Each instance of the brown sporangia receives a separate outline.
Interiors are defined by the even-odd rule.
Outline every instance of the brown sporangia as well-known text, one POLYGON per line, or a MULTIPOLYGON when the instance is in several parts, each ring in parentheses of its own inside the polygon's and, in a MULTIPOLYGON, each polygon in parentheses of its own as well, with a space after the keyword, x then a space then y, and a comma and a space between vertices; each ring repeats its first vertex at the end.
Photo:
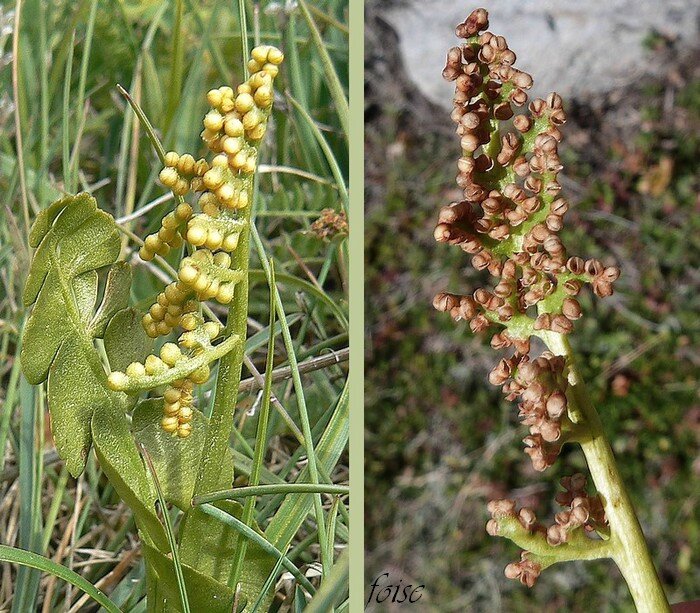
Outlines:
MULTIPOLYGON (((455 31, 465 42, 450 49, 442 76, 456 86, 451 116, 462 148, 456 181, 464 196, 441 209, 434 234, 436 241, 456 245, 469 254, 475 269, 488 271, 492 277, 492 286, 476 288, 470 295, 441 292, 434 297, 433 306, 458 321, 466 321, 473 332, 491 331, 491 345, 498 350, 513 348, 514 354, 500 360, 488 377, 492 384, 501 386, 507 400, 518 401, 518 420, 530 430, 522 442, 535 470, 542 471, 552 465, 577 425, 568 410, 568 371, 566 359, 548 351, 531 358, 531 336, 568 335, 583 312, 576 297, 587 283, 598 297, 610 296, 620 271, 597 260, 571 256, 559 235, 569 206, 558 178, 563 166, 558 150, 566 117, 562 99, 557 93, 530 101, 527 92, 533 84, 532 76, 514 67, 516 56, 503 37, 488 32, 488 12, 477 8, 455 31)), ((517 511, 515 500, 492 501, 488 507, 493 516, 487 525, 487 532, 518 540, 518 535, 541 539, 541 547, 559 547, 582 535, 606 528, 602 502, 596 494, 587 494, 582 474, 563 479, 564 491, 556 499, 564 508, 547 529, 538 523, 532 510, 524 508, 517 511)), ((532 587, 543 568, 542 558, 525 551, 520 561, 506 566, 505 575, 532 587)))

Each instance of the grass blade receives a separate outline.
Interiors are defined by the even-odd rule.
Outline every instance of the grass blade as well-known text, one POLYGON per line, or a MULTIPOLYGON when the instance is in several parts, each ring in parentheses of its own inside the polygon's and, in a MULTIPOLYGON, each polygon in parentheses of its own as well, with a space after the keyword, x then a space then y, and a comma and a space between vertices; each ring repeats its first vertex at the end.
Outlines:
POLYGON ((152 477, 159 501, 169 545, 171 550, 173 565, 179 590, 183 613, 190 613, 190 611, 185 582, 179 557, 177 543, 174 534, 167 507, 157 475, 151 457, 144 445, 140 443, 139 447, 148 469, 152 477))
MULTIPOLYGON (((109 613, 122 613, 118 607, 100 590, 75 572, 44 557, 35 553, 12 547, 0 545, 0 561, 18 564, 24 567, 35 569, 49 573, 71 584, 86 593, 109 613)), ((28 608, 23 611, 34 610, 28 608)))
POLYGON ((20 77, 19 73, 21 56, 19 50, 21 17, 22 11, 22 0, 17 0, 15 8, 15 14, 12 50, 14 60, 12 64, 12 76, 13 98, 15 110, 15 129, 17 160, 19 171, 20 188, 22 200, 22 207, 27 239, 27 243, 30 231, 29 203, 28 202, 26 172, 24 161, 23 139, 21 121, 20 81, 20 77))
MULTIPOLYGON (((348 437, 348 410, 349 390, 347 382, 328 424, 316 447, 317 454, 321 462, 321 466, 326 472, 330 472, 337 462, 342 452, 346 448, 348 437)), ((265 530, 266 537, 279 548, 284 548, 293 538, 305 520, 313 505, 309 496, 294 496, 286 499, 278 509, 265 530)), ((302 482, 308 479, 308 465, 298 476, 297 481, 302 482)))
MULTIPOLYGON (((44 60, 40 65, 40 131, 39 154, 39 167, 34 185, 38 202, 43 204, 45 200, 44 188, 45 179, 48 175, 48 158, 47 151, 49 143, 49 103, 48 76, 49 68, 44 60)), ((47 25, 46 20, 47 9, 44 3, 39 3, 39 57, 47 58, 47 25)))
POLYGON ((205 504, 200 507, 202 511, 222 522, 234 528, 247 538, 259 545, 264 551, 277 559, 283 558, 282 564, 309 593, 314 593, 315 589, 309 581, 289 559, 282 552, 251 528, 246 525, 240 520, 210 504, 205 504))
MULTIPOLYGON (((166 152, 151 123, 140 106, 124 88, 119 84, 116 85, 117 89, 128 102, 138 119, 144 129, 162 164, 165 165, 165 156, 166 152)), ((176 194, 172 192, 176 199, 178 204, 185 202, 183 196, 176 194)))
POLYGON ((69 165, 70 179, 69 184, 73 190, 77 188, 78 171, 80 152, 80 141, 84 125, 85 117, 83 113, 87 75, 88 66, 91 53, 92 42, 94 31, 98 0, 92 0, 90 10, 84 44, 79 79, 77 99, 75 105, 77 118, 76 138, 69 165))
MULTIPOLYGON (((195 497, 192 501, 193 506, 209 503, 219 500, 231 500, 275 494, 321 493, 337 495, 344 495, 349 494, 349 486, 330 484, 288 483, 281 483, 279 484, 258 485, 241 487, 228 490, 224 490, 195 497)), ((253 480, 251 468, 251 481, 253 480)))
POLYGON ((307 607, 304 609, 305 613, 325 613, 329 611, 333 611, 338 604, 348 593, 349 561, 349 556, 347 550, 334 566, 332 571, 327 580, 323 582, 318 591, 307 607))
MULTIPOLYGON (((307 93, 308 81, 302 74, 302 65, 297 44, 296 23, 297 17, 294 12, 290 12, 286 26, 285 37, 285 55, 288 59, 287 72, 291 90, 293 96, 302 102, 303 107, 307 105, 308 91, 307 93)), ((294 121, 299 137, 301 152, 307 169, 318 174, 323 166, 323 161, 314 138, 305 122, 294 121)))
POLYGON ((332 506, 329 512, 329 519, 327 531, 327 546, 329 551, 333 554, 336 532, 337 518, 340 505, 341 507, 340 497, 336 496, 333 500, 332 506))
POLYGON ((259 595, 254 604, 251 613, 257 613, 264 602, 266 594, 272 589, 273 583, 279 572, 282 566, 283 561, 283 557, 280 557, 267 578, 261 590, 259 595))
POLYGON ((347 138, 349 134, 349 110, 348 101, 339 78, 320 33, 312 16, 304 0, 298 0, 303 15, 309 28, 320 58, 326 78, 326 82, 331 94, 345 137, 347 138))
POLYGON ((308 604, 308 603, 302 589, 298 585, 295 590, 294 607, 294 613, 302 613, 308 604))
POLYGON ((321 148, 332 173, 341 196, 343 208, 347 214, 349 204, 347 187, 338 163, 328 143, 313 119, 301 104, 287 93, 287 98, 301 116, 321 148))
MULTIPOLYGON (((282 328, 282 335, 289 363, 292 373, 292 379, 296 396, 308 462, 308 473, 312 484, 317 485, 319 481, 316 456, 308 413, 306 405, 303 386, 298 368, 293 342, 287 321, 283 305, 278 293, 275 290, 274 295, 276 308, 282 328)), ((319 534, 319 544, 321 548, 321 558, 324 576, 329 572, 332 564, 331 553, 327 549, 325 541, 321 536, 325 531, 325 519, 320 494, 313 494, 313 502, 319 534)), ((251 234, 264 269, 270 279, 271 273, 270 266, 265 256, 264 247, 254 224, 251 228, 251 234)))
MULTIPOLYGON (((221 48, 214 44, 210 37, 206 36, 206 46, 212 56, 212 59, 222 82, 227 82, 230 80, 228 76, 229 72, 225 63, 221 48)), ((198 10, 198 3, 196 4, 191 0, 187 0, 189 14, 193 15, 198 27, 201 31, 205 31, 206 26, 198 10)))
POLYGON ((63 87, 62 143, 63 167, 63 176, 65 189, 67 193, 73 193, 75 189, 71 182, 70 161, 70 89, 72 74, 72 69, 75 41, 75 31, 73 31, 69 48, 63 87))
POLYGON ((172 63, 169 81, 168 100, 163 126, 163 131, 167 132, 171 124, 178 107, 182 88, 184 55, 182 23, 183 19, 183 0, 177 0, 175 10, 175 18, 173 28, 172 63))
POLYGON ((15 398, 18 389, 21 371, 20 371, 19 348, 15 352, 14 361, 5 395, 2 414, 0 421, 0 449, 3 450, 3 454, 0 458, 0 474, 2 474, 5 468, 6 456, 4 452, 10 427, 10 421, 14 412, 15 398))
POLYGON ((79 81, 76 109, 83 109, 86 85, 88 64, 90 57, 95 21, 97 10, 98 0, 92 0, 90 10, 84 44, 79 81))
POLYGON ((162 164, 165 164, 165 150, 157 136, 154 128, 139 105, 135 102, 129 92, 119 84, 117 84, 117 88, 120 93, 128 102, 147 133, 148 137, 158 156, 162 164))
MULTIPOLYGON (((37 481, 41 468, 41 448, 36 449, 36 439, 38 414, 36 389, 22 376, 20 382, 21 418, 20 429, 19 462, 20 515, 19 526, 19 545, 25 550, 36 551, 40 543, 41 536, 40 531, 41 514, 40 485, 37 481)), ((23 566, 18 572, 12 610, 21 613, 33 610, 37 599, 40 575, 23 566)))
POLYGON ((345 35, 348 36, 349 34, 349 28, 344 24, 340 22, 332 16, 325 13, 320 9, 313 5, 309 5, 308 8, 310 12, 320 20, 325 22, 337 29, 345 35))
MULTIPOLYGON (((315 285, 303 279, 287 274, 278 273, 276 278, 279 283, 291 285, 300 289, 320 300, 329 307, 342 326, 347 329, 349 324, 346 316, 342 309, 323 291, 318 289, 315 285)), ((249 272, 249 277, 251 281, 265 279, 265 271, 258 269, 251 269, 249 272)))
POLYGON ((240 32, 241 32, 241 63, 244 73, 244 80, 248 78, 249 74, 247 66, 249 50, 247 23, 245 0, 238 0, 237 4, 238 8, 240 32))
POLYGON ((68 480, 69 473, 64 463, 62 467, 53 495, 51 506, 46 517, 44 530, 42 540, 41 551, 46 551, 49 545, 54 527, 61 505, 68 480))

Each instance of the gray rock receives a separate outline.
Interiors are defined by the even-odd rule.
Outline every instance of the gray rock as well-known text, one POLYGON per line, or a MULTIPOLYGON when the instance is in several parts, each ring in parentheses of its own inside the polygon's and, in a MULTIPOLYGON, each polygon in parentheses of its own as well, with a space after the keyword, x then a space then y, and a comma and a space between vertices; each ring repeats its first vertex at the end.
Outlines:
POLYGON ((489 9, 490 30, 507 38, 510 47, 518 56, 517 67, 531 74, 535 83, 530 94, 542 97, 555 90, 564 97, 584 99, 630 84, 642 77, 666 72, 669 67, 660 62, 649 62, 651 55, 642 42, 652 31, 673 42, 679 48, 697 46, 700 27, 700 2, 696 0, 499 0, 487 0, 480 3, 448 2, 436 0, 409 0, 401 5, 383 9, 383 16, 398 33, 402 55, 408 75, 427 98, 445 107, 450 107, 453 85, 442 81, 441 74, 447 49, 458 41, 454 34, 454 27, 479 5, 489 9))

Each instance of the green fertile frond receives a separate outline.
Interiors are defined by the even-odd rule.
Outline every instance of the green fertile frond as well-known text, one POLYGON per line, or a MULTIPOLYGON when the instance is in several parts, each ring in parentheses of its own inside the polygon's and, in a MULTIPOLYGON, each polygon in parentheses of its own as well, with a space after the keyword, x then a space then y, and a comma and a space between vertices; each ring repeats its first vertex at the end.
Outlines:
POLYGON ((209 364, 243 343, 243 333, 234 334, 214 347, 211 343, 221 332, 217 324, 205 321, 200 312, 202 302, 213 299, 225 306, 233 302, 237 285, 248 281, 247 249, 239 247, 239 243, 247 245, 254 177, 256 171, 259 145, 265 133, 273 102, 273 83, 284 55, 274 47, 263 45, 252 50, 248 68, 251 76, 235 90, 227 86, 209 91, 206 98, 212 109, 204 116, 202 138, 214 156, 212 162, 172 151, 163 156, 164 166, 159 175, 160 181, 181 199, 190 192, 199 192, 197 214, 189 203, 181 202, 163 217, 158 231, 146 237, 139 254, 144 261, 151 261, 156 255, 165 256, 185 242, 192 248, 192 254, 180 260, 177 281, 168 285, 157 297, 142 320, 144 331, 152 338, 167 336, 180 327, 184 332, 178 339, 180 346, 166 342, 158 355, 149 355, 143 363, 137 361, 111 373, 108 383, 111 390, 134 394, 163 385, 171 386, 165 391, 161 424, 164 431, 183 439, 192 434, 194 410, 193 385, 205 383, 210 375, 209 364))

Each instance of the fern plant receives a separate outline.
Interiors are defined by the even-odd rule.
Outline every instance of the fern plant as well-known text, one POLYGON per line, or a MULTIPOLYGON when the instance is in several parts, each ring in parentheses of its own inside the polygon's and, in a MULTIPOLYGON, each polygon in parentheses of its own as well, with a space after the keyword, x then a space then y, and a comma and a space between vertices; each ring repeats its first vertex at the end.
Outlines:
MULTIPOLYGON (((159 231, 145 238, 139 257, 147 261, 180 248, 186 250, 179 262, 178 280, 166 286, 144 316, 129 304, 132 267, 119 259, 121 243, 116 222, 86 193, 65 197, 39 213, 31 230, 30 243, 35 250, 23 298, 26 306, 34 305, 22 338, 21 365, 27 380, 35 386, 46 381, 52 431, 58 453, 74 478, 83 472, 91 448, 114 489, 134 513, 147 569, 149 610, 229 611, 257 601, 278 558, 256 540, 242 543, 239 532, 191 503, 193 496, 231 488, 234 471, 229 445, 244 353, 247 325, 250 214, 258 152, 273 102, 273 82, 284 56, 273 46, 254 48, 248 65, 249 79, 235 90, 223 86, 206 94, 211 110, 205 115, 202 137, 214 158, 209 161, 171 152, 164 155, 160 181, 174 192, 177 206, 163 217, 159 231), (208 419, 195 405, 196 387, 208 381, 213 363, 219 363, 212 413, 208 419), (207 300, 229 307, 226 328, 207 317, 207 300), (177 506, 183 512, 176 544, 167 512, 157 501, 177 506), (155 352, 154 341, 175 332, 177 342, 165 342, 155 352), (197 212, 182 196, 197 192, 197 212)), ((213 507, 227 517, 244 518, 254 533, 260 531, 239 503, 220 499, 213 507)), ((270 602, 269 584, 263 600, 270 602)))
POLYGON ((531 587, 544 569, 562 561, 612 558, 621 570, 639 611, 657 612, 670 610, 638 521, 598 415, 584 386, 568 337, 583 311, 576 297, 588 283, 599 298, 611 295, 620 270, 596 260, 571 256, 558 234, 570 203, 563 197, 557 176, 563 167, 557 151, 565 116, 561 97, 555 93, 527 104, 533 77, 513 67, 516 57, 504 38, 488 32, 488 12, 477 8, 455 31, 466 42, 449 50, 443 76, 455 84, 453 117, 461 143, 457 182, 465 198, 442 209, 435 232, 435 240, 459 246, 472 256, 471 263, 478 270, 487 270, 495 281, 491 289, 479 288, 470 295, 437 294, 433 305, 458 321, 466 320, 474 333, 490 331, 492 348, 512 351, 512 356, 502 359, 489 375, 490 382, 501 387, 508 400, 520 400, 518 417, 530 430, 523 443, 536 471, 544 471, 555 462, 564 444, 579 444, 585 456, 595 491, 587 486, 587 478, 580 473, 565 478, 556 500, 562 507, 551 526, 543 526, 530 508, 517 508, 515 500, 494 500, 487 505, 492 517, 487 525, 488 534, 508 538, 524 550, 519 561, 505 567, 505 575, 531 587), (544 345, 545 350, 537 356, 530 355, 544 345))

